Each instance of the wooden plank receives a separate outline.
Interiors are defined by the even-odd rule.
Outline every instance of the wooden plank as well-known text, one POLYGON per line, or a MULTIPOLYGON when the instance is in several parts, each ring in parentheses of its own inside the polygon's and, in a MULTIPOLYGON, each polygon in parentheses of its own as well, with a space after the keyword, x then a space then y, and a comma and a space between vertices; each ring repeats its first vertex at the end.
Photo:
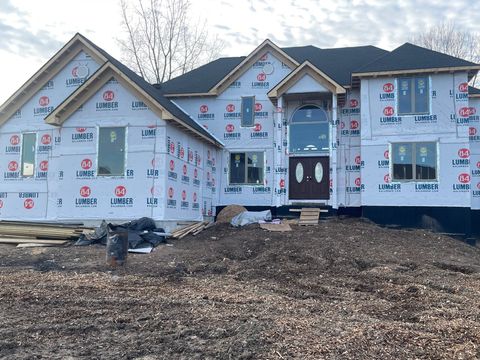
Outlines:
POLYGON ((301 213, 300 218, 317 218, 319 217, 319 213, 301 213))
POLYGON ((195 236, 205 229, 205 224, 201 224, 203 225, 201 226, 194 231, 193 231, 192 235, 195 236))
POLYGON ((278 232, 285 232, 290 231, 292 230, 289 224, 287 223, 274 224, 268 223, 263 223, 259 224, 261 228, 269 231, 278 232))
POLYGON ((47 244, 62 245, 68 242, 67 240, 44 240, 32 238, 28 239, 24 239, 12 238, 10 239, 6 238, 2 238, 1 240, 0 238, 0 243, 13 244, 24 244, 28 243, 47 244))
POLYGON ((209 224, 205 226, 205 229, 207 229, 216 225, 218 223, 214 222, 210 222, 209 224))
POLYGON ((17 248, 23 248, 40 247, 52 247, 57 245, 55 244, 50 244, 32 243, 21 243, 16 245, 17 248))

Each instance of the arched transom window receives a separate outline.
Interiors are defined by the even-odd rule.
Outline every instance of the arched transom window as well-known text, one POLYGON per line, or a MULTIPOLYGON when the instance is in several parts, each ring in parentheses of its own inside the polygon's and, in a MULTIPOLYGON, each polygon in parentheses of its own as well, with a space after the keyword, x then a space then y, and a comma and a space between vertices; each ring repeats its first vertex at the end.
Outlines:
POLYGON ((329 124, 327 112, 316 105, 305 105, 296 110, 293 115, 290 124, 289 132, 290 134, 290 153, 324 152, 329 150, 329 124))

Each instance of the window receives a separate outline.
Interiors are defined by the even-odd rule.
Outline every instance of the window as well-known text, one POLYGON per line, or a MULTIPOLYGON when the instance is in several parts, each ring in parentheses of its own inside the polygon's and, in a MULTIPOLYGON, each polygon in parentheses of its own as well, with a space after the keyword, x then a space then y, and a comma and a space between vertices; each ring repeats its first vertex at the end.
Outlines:
POLYGON ((420 143, 398 143, 392 144, 393 160, 393 180, 405 180, 428 181, 437 179, 437 144, 434 142, 424 142, 420 143))
POLYGON ((241 126, 244 127, 253 127, 254 125, 255 113, 255 98, 254 96, 251 96, 247 97, 242 97, 241 108, 241 126))
POLYGON ((121 127, 107 127, 103 128, 99 128, 98 159, 98 169, 97 174, 100 176, 123 176, 125 169, 125 128, 121 127))
POLYGON ((429 98, 428 77, 411 77, 407 78, 398 78, 398 115, 421 114, 429 113, 429 98))
POLYGON ((293 153, 324 152, 329 150, 329 127, 328 116, 326 111, 315 105, 306 105, 296 110, 291 119, 289 130, 290 136, 290 152, 293 153))
POLYGON ((36 137, 36 133, 24 133, 23 136, 22 145, 21 168, 21 175, 24 177, 30 177, 34 175, 35 163, 35 157, 36 137))
POLYGON ((243 152, 241 153, 230 153, 230 184, 254 184, 263 185, 264 179, 264 152, 243 152))

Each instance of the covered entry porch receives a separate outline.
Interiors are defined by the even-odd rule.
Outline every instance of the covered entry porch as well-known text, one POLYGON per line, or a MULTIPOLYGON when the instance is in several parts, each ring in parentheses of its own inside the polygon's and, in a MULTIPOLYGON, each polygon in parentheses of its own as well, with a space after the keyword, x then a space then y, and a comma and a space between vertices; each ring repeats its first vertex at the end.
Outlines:
POLYGON ((311 64, 306 62, 300 66, 267 94, 280 111, 283 131, 282 135, 284 152, 280 154, 276 160, 285 164, 286 188, 285 199, 282 205, 289 205, 297 203, 323 203, 336 208, 335 190, 336 174, 337 125, 337 108, 345 98, 345 89, 311 64))

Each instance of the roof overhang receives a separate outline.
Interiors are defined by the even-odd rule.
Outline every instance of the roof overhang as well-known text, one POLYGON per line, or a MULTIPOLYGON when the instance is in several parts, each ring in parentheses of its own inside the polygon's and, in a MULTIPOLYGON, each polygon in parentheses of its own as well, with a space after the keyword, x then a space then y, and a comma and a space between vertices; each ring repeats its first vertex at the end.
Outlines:
POLYGON ((86 41, 82 35, 77 34, 69 41, 45 64, 28 80, 10 97, 0 106, 0 126, 4 123, 36 93, 44 86, 47 81, 51 79, 56 75, 74 58, 82 51, 86 52, 96 61, 100 64, 106 63, 107 59, 86 41))
MULTIPOLYGON (((266 39, 241 62, 222 79, 209 90, 208 94, 213 95, 218 95, 224 91, 232 82, 236 80, 252 67, 252 65, 259 60, 265 53, 269 52, 280 59, 286 65, 293 69, 299 66, 299 63, 271 41, 266 39)), ((182 96, 177 94, 174 96, 182 96)), ((194 95, 198 97, 198 94, 194 95)))
POLYGON ((346 94, 346 89, 342 86, 336 82, 330 77, 322 71, 306 60, 305 62, 298 67, 288 75, 273 88, 267 93, 268 97, 272 99, 276 99, 280 97, 287 92, 289 88, 290 88, 306 75, 310 75, 313 79, 326 88, 331 92, 335 94, 346 94))
POLYGON ((127 76, 123 72, 110 62, 105 62, 92 76, 70 95, 45 118, 45 123, 56 126, 60 126, 83 104, 98 92, 110 79, 114 78, 123 86, 128 89, 136 96, 144 102, 149 108, 152 111, 162 119, 171 122, 189 132, 194 136, 221 148, 224 145, 219 141, 209 137, 185 123, 173 115, 144 90, 127 76))

